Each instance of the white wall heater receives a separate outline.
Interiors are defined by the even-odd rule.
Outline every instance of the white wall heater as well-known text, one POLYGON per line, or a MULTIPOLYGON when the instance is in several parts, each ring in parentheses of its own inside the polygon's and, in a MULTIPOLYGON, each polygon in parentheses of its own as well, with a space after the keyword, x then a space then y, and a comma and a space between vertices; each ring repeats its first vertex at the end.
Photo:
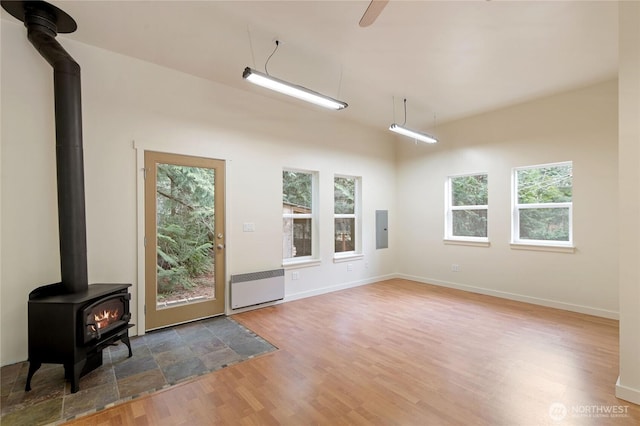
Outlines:
POLYGON ((231 275, 230 285, 231 289, 231 308, 236 309, 284 299, 284 269, 278 269, 267 271, 231 275))

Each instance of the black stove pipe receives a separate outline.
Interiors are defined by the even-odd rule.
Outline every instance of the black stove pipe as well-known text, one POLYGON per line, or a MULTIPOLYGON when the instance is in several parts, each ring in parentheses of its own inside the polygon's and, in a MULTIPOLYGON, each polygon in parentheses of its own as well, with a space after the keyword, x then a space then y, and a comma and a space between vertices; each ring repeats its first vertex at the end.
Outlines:
POLYGON ((80 67, 55 39, 58 32, 72 32, 76 29, 75 21, 63 11, 43 1, 6 2, 2 0, 2 6, 14 16, 23 21, 28 31, 28 39, 49 64, 53 67, 54 79, 57 185, 61 275, 62 290, 66 293, 75 293, 88 289, 86 227, 82 133, 81 94, 80 67))

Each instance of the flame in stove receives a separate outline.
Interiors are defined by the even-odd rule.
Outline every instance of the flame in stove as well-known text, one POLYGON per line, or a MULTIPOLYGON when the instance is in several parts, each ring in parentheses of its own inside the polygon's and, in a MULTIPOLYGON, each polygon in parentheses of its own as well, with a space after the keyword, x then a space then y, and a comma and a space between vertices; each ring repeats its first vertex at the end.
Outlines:
POLYGON ((113 310, 104 310, 101 312, 95 314, 94 317, 95 324, 96 324, 98 329, 101 329, 107 326, 114 321, 119 319, 119 309, 113 310))

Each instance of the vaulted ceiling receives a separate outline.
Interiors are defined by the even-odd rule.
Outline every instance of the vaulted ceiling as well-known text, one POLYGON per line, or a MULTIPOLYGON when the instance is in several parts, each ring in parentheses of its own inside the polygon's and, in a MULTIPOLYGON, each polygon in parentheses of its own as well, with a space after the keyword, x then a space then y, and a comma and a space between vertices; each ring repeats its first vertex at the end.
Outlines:
MULTIPOLYGON (((439 123, 616 77, 618 66, 618 7, 616 1, 390 1, 373 25, 364 28, 357 25, 370 1, 325 1, 50 1, 71 15, 78 22, 78 31, 64 37, 141 59, 220 83, 307 108, 316 108, 252 85, 242 79, 242 70, 247 66, 263 71, 277 39, 282 43, 267 65, 270 74, 347 102, 350 107, 340 112, 326 111, 364 124, 384 129, 393 121, 403 121, 402 99, 407 98, 407 125, 425 129, 439 123)), ((15 20, 3 11, 3 19, 15 20)))

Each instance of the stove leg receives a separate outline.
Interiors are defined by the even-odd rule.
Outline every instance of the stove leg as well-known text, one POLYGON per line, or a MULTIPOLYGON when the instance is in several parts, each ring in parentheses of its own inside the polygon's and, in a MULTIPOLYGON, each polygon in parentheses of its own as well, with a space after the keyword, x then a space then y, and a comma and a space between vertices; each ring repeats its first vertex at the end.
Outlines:
POLYGON ((79 389, 79 379, 86 363, 86 358, 74 364, 65 364, 65 375, 67 379, 71 382, 71 393, 76 393, 79 389))
POLYGON ((129 358, 132 357, 132 351, 129 337, 127 332, 121 339, 121 340, 128 348, 129 353, 128 356, 129 358))
POLYGON ((30 361, 25 390, 26 391, 30 391, 31 389, 31 380, 34 374, 41 366, 41 362, 37 361, 30 361))

